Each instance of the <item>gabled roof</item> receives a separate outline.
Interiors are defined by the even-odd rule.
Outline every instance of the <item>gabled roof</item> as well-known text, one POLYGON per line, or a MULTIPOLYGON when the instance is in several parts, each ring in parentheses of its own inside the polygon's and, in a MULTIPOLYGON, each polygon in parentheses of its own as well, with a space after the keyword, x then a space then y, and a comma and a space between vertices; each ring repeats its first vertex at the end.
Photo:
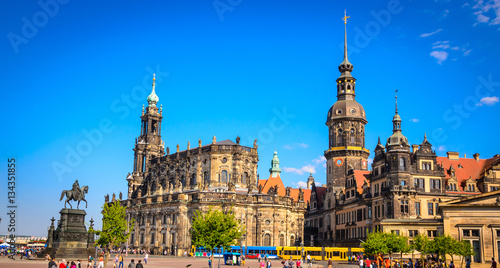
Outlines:
POLYGON ((358 170, 354 170, 354 176, 356 181, 357 187, 357 191, 361 194, 363 191, 363 186, 365 182, 368 184, 368 188, 369 186, 369 178, 371 171, 358 170))
MULTIPOLYGON (((258 186, 262 185, 264 187, 262 193, 266 194, 269 189, 277 185, 278 187, 278 195, 281 196, 286 196, 286 188, 283 183, 280 177, 280 175, 278 175, 275 177, 270 176, 267 180, 259 180, 258 186)), ((290 191, 290 196, 294 201, 298 201, 299 192, 299 188, 291 188, 290 191)), ((304 202, 310 201, 311 191, 310 189, 302 189, 302 190, 304 194, 304 202)))
POLYGON ((453 199, 443 203, 440 203, 440 207, 457 206, 472 205, 470 204, 477 205, 494 205, 498 206, 498 201, 500 198, 500 190, 496 190, 498 191, 494 191, 480 194, 476 195, 463 197, 458 199, 453 199))
POLYGON ((453 191, 456 192, 462 192, 462 188, 462 183, 471 178, 475 180, 479 179, 484 169, 488 168, 495 162, 500 160, 500 156, 498 156, 488 159, 482 159, 476 160, 472 158, 461 158, 454 160, 449 159, 448 157, 437 157, 437 163, 442 166, 445 170, 445 178, 451 178, 451 174, 449 171, 452 165, 455 171, 455 175, 458 182, 458 185, 461 189, 460 191, 453 191))
POLYGON ((236 145, 236 143, 235 143, 229 139, 228 139, 214 143, 217 145, 236 145))
POLYGON ((283 196, 287 195, 286 194, 286 190, 284 185, 281 179, 279 174, 275 177, 270 176, 267 180, 259 180, 259 185, 263 185, 264 189, 263 187, 262 193, 267 194, 268 191, 271 187, 278 186, 278 195, 283 196))
POLYGON ((321 207, 323 202, 325 198, 325 196, 327 189, 326 187, 321 187, 321 186, 319 187, 315 187, 316 191, 316 195, 317 203, 318 208, 321 207))

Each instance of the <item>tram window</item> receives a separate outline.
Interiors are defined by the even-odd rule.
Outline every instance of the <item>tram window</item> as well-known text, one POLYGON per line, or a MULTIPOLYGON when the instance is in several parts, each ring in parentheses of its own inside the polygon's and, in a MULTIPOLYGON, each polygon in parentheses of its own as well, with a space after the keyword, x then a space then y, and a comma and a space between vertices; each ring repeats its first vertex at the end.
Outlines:
POLYGON ((336 257, 340 256, 340 252, 338 251, 333 251, 332 253, 334 257, 336 257))

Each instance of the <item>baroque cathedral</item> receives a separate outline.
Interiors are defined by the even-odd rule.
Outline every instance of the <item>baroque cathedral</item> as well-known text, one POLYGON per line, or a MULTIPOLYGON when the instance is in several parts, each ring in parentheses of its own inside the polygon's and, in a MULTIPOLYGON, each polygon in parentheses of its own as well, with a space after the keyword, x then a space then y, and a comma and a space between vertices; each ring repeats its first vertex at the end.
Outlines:
MULTIPOLYGON (((336 81, 337 100, 327 112, 328 145, 324 155, 326 159, 326 184, 317 186, 311 173, 307 181, 307 189, 285 187, 282 181, 277 151, 272 158, 269 178, 260 180, 257 171, 259 157, 257 141, 251 146, 241 145, 239 136, 234 142, 230 140, 217 141, 214 135, 212 142, 203 145, 201 139, 195 148, 188 141, 186 149, 181 151, 179 145, 172 154, 161 139, 162 107, 157 107, 159 99, 155 92, 155 79, 141 116, 141 133, 135 142, 133 172, 127 176, 128 188, 127 199, 119 202, 126 207, 127 220, 135 219, 136 224, 127 243, 128 248, 145 249, 155 252, 167 251, 172 254, 180 254, 191 247, 189 235, 190 222, 196 210, 207 211, 211 205, 227 211, 230 207, 244 226, 246 233, 240 244, 246 246, 320 246, 359 246, 371 231, 393 232, 411 238, 421 233, 432 238, 444 233, 457 239, 470 241, 475 253, 472 260, 481 264, 500 256, 500 154, 484 160, 474 153, 473 158, 460 157, 459 152, 448 152, 446 157, 437 156, 425 134, 420 144, 412 144, 403 133, 402 120, 398 110, 396 97, 392 126, 393 133, 383 144, 380 137, 372 155, 373 161, 369 170, 370 150, 365 147, 365 130, 367 115, 362 105, 356 101, 356 79, 352 76, 353 66, 349 61, 347 51, 346 16, 344 16, 345 33, 343 62, 339 65, 340 76, 336 81)), ((105 202, 111 202, 107 196, 105 202)))
MULTIPOLYGON (((244 246, 268 246, 277 245, 286 246, 302 242, 306 207, 305 198, 310 198, 306 189, 294 189, 271 183, 265 184, 266 180, 258 180, 257 169, 259 157, 257 139, 251 147, 241 145, 239 136, 234 141, 229 140, 217 141, 215 135, 211 143, 203 145, 200 139, 197 147, 192 147, 188 141, 186 149, 181 151, 178 144, 175 152, 171 153, 169 147, 165 148, 161 137, 162 107, 157 106, 159 99, 155 92, 155 78, 153 78, 152 91, 147 100, 148 106, 142 110, 141 121, 141 132, 135 143, 133 172, 127 176, 128 188, 127 199, 119 202, 126 207, 126 216, 128 221, 135 220, 135 226, 125 247, 146 250, 155 253, 162 253, 166 251, 170 254, 179 255, 191 248, 190 231, 191 220, 197 210, 205 212, 214 207, 227 211, 232 209, 236 217, 244 227, 245 235, 239 243, 244 246)), ((280 176, 279 160, 276 151, 271 162, 269 182, 281 181, 280 176)), ((114 193, 113 198, 105 197, 105 203, 116 201, 114 193)))

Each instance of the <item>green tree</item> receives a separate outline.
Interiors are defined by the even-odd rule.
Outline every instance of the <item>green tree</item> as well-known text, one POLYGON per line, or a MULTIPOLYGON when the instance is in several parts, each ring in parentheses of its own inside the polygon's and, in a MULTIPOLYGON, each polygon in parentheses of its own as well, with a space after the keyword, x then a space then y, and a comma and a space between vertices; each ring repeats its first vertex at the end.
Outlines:
POLYGON ((389 254, 391 262, 392 262, 392 254, 397 253, 401 253, 401 257, 403 252, 409 252, 410 250, 407 237, 396 235, 398 234, 392 233, 385 233, 386 244, 388 249, 387 253, 389 254))
POLYGON ((236 219, 234 214, 232 208, 225 212, 221 210, 210 207, 208 211, 204 213, 198 210, 194 214, 190 232, 192 243, 196 248, 202 246, 209 249, 212 254, 215 247, 229 249, 229 245, 234 245, 242 236, 244 232, 239 220, 236 219))
POLYGON ((473 249, 470 242, 466 240, 462 240, 455 243, 455 250, 454 254, 460 256, 461 258, 461 267, 462 267, 464 259, 465 258, 474 255, 473 249))
MULTIPOLYGON (((99 239, 95 243, 100 247, 119 247, 123 243, 127 241, 130 235, 130 230, 133 230, 135 223, 133 218, 131 222, 127 222, 125 208, 120 205, 119 200, 112 203, 104 204, 102 208, 103 222, 102 230, 97 230, 91 229, 89 231, 99 235, 99 239)), ((109 252, 106 252, 105 257, 105 268, 109 257, 109 252)))
POLYGON ((435 252, 433 250, 433 244, 431 240, 429 240, 429 238, 423 234, 416 235, 413 240, 412 249, 420 252, 421 260, 422 264, 426 263, 425 262, 425 255, 435 252))
POLYGON ((364 249, 364 253, 368 255, 373 255, 384 254, 388 252, 388 250, 387 246, 385 242, 385 233, 379 231, 377 232, 373 232, 369 233, 365 242, 361 243, 361 245, 364 249))
POLYGON ((443 235, 434 238, 433 243, 432 241, 433 246, 433 250, 445 263, 446 265, 446 255, 449 255, 453 259, 453 255, 456 251, 456 243, 459 243, 455 239, 448 235, 443 234, 443 235))

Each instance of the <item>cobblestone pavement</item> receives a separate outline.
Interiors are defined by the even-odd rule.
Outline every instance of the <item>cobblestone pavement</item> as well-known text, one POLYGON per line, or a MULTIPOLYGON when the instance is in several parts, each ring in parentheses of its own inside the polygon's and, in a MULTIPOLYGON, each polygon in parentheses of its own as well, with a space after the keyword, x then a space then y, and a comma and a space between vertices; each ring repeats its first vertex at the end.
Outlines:
MULTIPOLYGON (((190 268, 208 268, 208 259, 204 258, 188 258, 176 257, 178 258, 170 257, 157 257, 154 256, 150 257, 147 265, 143 265, 147 268, 184 268, 189 264, 191 264, 190 268)), ((41 260, 12 260, 5 257, 0 257, 0 268, 47 268, 48 262, 41 260)), ((259 264, 257 260, 247 260, 244 266, 235 266, 242 268, 259 268, 259 264)), ((357 265, 350 264, 339 262, 334 263, 334 268, 357 268, 357 265)), ((126 268, 130 262, 131 258, 137 262, 137 256, 129 256, 125 258, 124 267, 126 268)), ((272 260, 272 268, 282 268, 281 260, 272 260)), ((312 268, 322 268, 326 267, 326 260, 313 265, 312 268)), ((107 268, 113 268, 113 262, 109 260, 107 268)), ((213 268, 217 268, 218 260, 215 258, 213 268)), ((229 268, 232 266, 226 266, 221 263, 221 268, 229 268)), ((87 262, 83 262, 82 268, 86 268, 87 262)))

